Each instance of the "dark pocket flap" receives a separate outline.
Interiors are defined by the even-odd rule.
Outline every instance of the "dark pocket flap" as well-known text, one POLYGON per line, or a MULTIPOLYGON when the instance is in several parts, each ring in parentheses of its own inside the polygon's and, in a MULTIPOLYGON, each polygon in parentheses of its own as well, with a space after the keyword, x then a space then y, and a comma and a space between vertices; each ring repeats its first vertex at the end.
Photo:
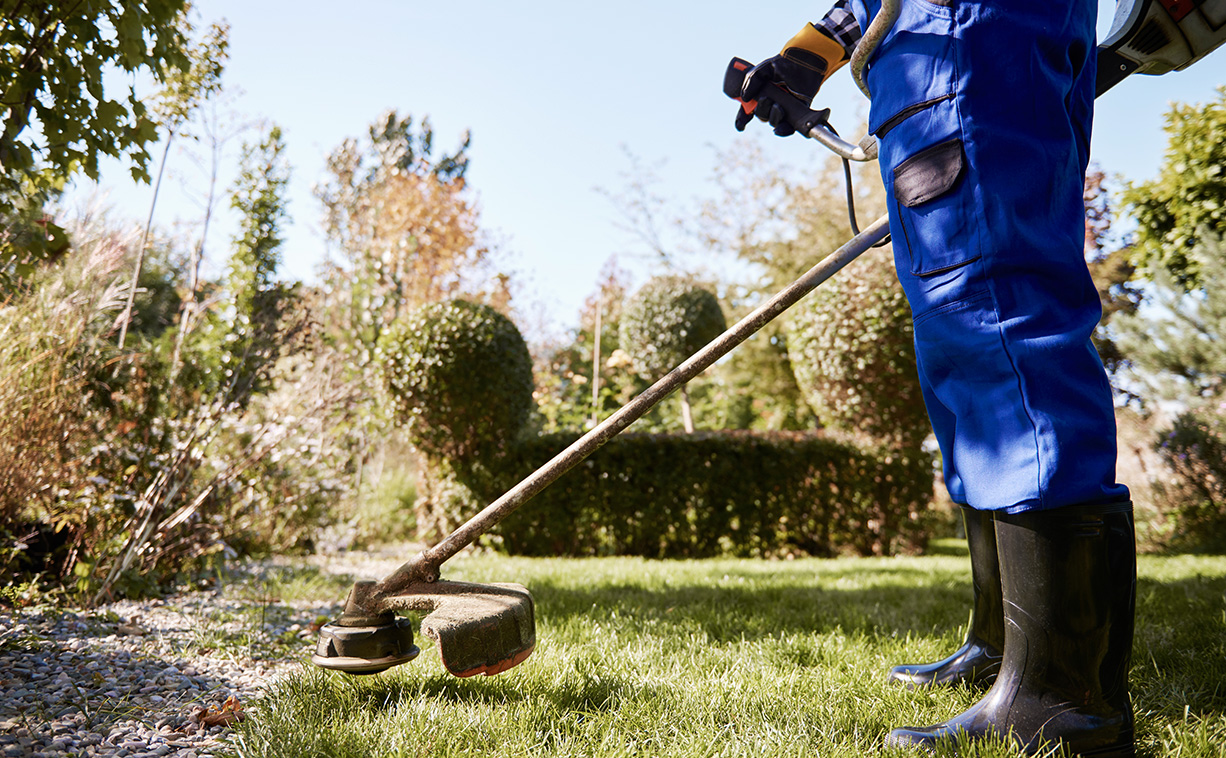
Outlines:
POLYGON ((895 199, 904 207, 912 208, 938 197, 950 190, 964 171, 964 154, 962 142, 958 137, 925 149, 896 166, 893 171, 894 182, 893 191, 895 199))

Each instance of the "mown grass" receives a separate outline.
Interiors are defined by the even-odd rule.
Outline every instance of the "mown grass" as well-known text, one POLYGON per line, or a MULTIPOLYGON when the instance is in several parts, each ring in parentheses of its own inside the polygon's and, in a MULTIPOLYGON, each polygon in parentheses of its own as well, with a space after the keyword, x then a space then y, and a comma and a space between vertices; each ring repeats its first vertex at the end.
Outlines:
MULTIPOLYGON (((930 724, 961 712, 978 698, 969 688, 914 692, 884 683, 884 673, 893 662, 933 660, 960 644, 967 618, 969 564, 961 555, 917 558, 762 561, 721 560, 660 562, 631 559, 513 559, 488 556, 452 561, 447 577, 475 581, 519 581, 529 586, 537 601, 539 648, 526 664, 498 677, 461 680, 446 675, 429 643, 417 661, 375 677, 352 678, 304 667, 253 705, 230 746, 238 756, 629 756, 832 756, 905 755, 879 747, 891 726, 930 724)), ((1141 562, 1133 685, 1140 756, 1226 756, 1226 558, 1143 558, 1141 562)), ((1016 755, 1002 743, 957 753, 987 756, 1016 755)))

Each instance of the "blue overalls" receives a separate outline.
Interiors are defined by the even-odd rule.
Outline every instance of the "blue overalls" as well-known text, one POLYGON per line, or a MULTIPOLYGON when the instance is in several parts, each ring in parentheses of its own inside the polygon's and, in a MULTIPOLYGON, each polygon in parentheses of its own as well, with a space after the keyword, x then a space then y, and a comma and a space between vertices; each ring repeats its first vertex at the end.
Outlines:
MULTIPOLYGON (((1095 72, 1095 3, 1084 0, 1051 3, 1028 0, 903 0, 901 17, 870 60, 865 76, 872 95, 869 130, 878 137, 897 273, 912 308, 919 373, 926 404, 943 456, 947 489, 954 501, 979 509, 1019 512, 1114 500, 1128 495, 1115 479, 1116 445, 1114 410, 1109 382, 1090 337, 1102 314, 1098 296, 1084 261, 1083 181, 1089 154, 1095 72)), ((851 0, 860 28, 866 29, 881 0, 851 0)))

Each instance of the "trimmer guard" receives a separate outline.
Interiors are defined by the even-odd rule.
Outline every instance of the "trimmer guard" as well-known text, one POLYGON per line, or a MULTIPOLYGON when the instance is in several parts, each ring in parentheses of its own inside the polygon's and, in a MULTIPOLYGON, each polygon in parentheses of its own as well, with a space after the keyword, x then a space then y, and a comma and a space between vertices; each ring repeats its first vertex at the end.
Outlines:
POLYGON ((511 583, 483 584, 439 580, 412 584, 385 599, 384 606, 397 610, 425 610, 430 612, 421 623, 422 633, 436 641, 443 663, 449 672, 458 677, 467 677, 479 674, 492 675, 508 670, 527 659, 534 650, 536 641, 533 598, 523 585, 511 583))

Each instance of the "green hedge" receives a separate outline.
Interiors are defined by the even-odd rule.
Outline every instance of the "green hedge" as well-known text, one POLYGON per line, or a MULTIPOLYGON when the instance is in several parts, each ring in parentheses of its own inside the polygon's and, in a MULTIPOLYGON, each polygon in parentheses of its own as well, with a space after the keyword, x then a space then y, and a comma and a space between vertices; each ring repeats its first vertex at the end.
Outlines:
MULTIPOLYGON (((851 552, 867 556, 919 549, 927 537, 927 509, 933 490, 932 461, 926 453, 857 448, 810 433, 710 432, 694 434, 621 434, 503 521, 495 532, 503 550, 525 555, 638 555, 652 557, 696 557, 716 555, 771 556, 799 553, 825 556, 851 552)), ((480 476, 479 495, 491 501, 577 439, 577 434, 552 434, 519 442, 499 458, 489 476, 480 476)))

